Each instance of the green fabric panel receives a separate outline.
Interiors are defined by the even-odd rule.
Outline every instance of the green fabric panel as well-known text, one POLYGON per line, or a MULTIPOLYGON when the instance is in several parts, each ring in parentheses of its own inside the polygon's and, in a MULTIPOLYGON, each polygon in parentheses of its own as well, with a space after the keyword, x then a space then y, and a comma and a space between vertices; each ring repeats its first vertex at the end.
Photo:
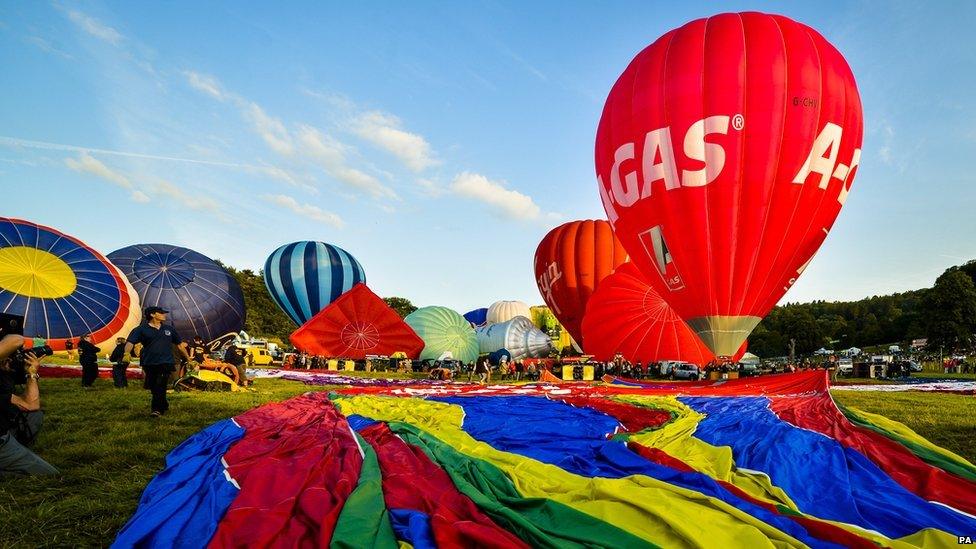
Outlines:
POLYGON ((871 430, 899 443, 907 448, 924 462, 971 481, 976 482, 976 470, 966 464, 962 464, 913 441, 909 440, 872 423, 861 417, 854 411, 837 402, 837 406, 852 423, 871 430))
POLYGON ((622 548, 655 547, 644 540, 617 527, 555 501, 543 498, 524 498, 505 474, 496 467, 485 461, 464 455, 428 433, 406 423, 390 422, 388 427, 406 442, 422 449, 428 457, 446 471, 457 488, 497 523, 534 547, 568 548, 573 547, 618 547, 622 548))
POLYGON ((398 545, 388 514, 382 489, 382 477, 375 451, 358 433, 354 433, 358 443, 364 454, 360 475, 357 485, 344 504, 335 527, 330 544, 330 548, 371 548, 396 549, 398 545))

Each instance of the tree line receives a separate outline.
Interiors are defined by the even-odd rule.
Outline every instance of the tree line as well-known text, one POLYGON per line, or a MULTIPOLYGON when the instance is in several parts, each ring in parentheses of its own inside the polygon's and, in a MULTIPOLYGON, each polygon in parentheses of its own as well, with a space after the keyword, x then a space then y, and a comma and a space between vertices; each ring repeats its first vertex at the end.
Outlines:
POLYGON ((927 339, 928 350, 949 352, 972 348, 976 325, 976 259, 963 265, 950 267, 928 288, 846 302, 815 301, 811 303, 789 303, 774 308, 763 320, 749 338, 749 350, 762 357, 784 356, 789 354, 790 340, 794 340, 796 354, 808 354, 822 347, 836 350, 896 343, 906 348, 915 339, 927 339))

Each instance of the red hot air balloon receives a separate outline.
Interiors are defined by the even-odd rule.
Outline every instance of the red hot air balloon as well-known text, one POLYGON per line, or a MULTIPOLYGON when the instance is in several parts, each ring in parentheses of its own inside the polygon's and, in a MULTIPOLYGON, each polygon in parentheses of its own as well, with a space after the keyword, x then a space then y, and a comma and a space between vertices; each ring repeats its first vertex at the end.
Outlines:
POLYGON ((549 308, 578 344, 584 343, 581 325, 587 301, 601 281, 627 260, 626 252, 615 236, 609 223, 602 220, 570 221, 551 230, 540 243, 535 254, 534 269, 538 288, 549 308))
POLYGON ((824 240, 847 197, 860 159, 863 130, 861 104, 852 72, 842 55, 815 30, 781 16, 755 13, 722 14, 689 23, 666 34, 638 54, 615 83, 607 99, 597 132, 595 162, 601 198, 616 234, 636 264, 663 297, 717 355, 730 356, 795 281, 824 240))
MULTIPOLYGON (((582 326, 587 352, 602 361, 610 360, 619 352, 628 360, 651 361, 677 360, 703 365, 717 359, 702 341, 671 308, 651 286, 647 277, 642 274, 632 262, 619 266, 616 272, 606 278, 589 300, 582 326)), ((732 358, 737 361, 745 352, 747 346, 744 342, 732 358)))
POLYGON ((312 354, 353 359, 363 359, 368 355, 390 355, 396 352, 403 352, 411 358, 417 357, 424 347, 424 341, 401 319, 399 315, 362 283, 357 284, 319 312, 290 336, 290 340, 295 347, 312 354))

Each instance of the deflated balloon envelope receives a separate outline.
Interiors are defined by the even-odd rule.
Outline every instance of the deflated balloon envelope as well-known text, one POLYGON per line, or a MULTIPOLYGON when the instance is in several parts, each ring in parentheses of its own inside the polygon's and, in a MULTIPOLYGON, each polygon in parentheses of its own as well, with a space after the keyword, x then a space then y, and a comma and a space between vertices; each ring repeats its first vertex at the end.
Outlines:
POLYGON ((610 90, 596 134, 595 163, 601 198, 615 232, 633 261, 653 286, 716 355, 732 356, 757 324, 793 284, 826 237, 848 195, 859 160, 863 129, 861 104, 852 72, 842 55, 815 30, 784 17, 751 12, 719 15, 691 22, 662 36, 635 57, 610 90))
POLYGON ((137 244, 110 253, 108 257, 126 276, 140 297, 142 307, 157 306, 169 311, 168 322, 186 342, 198 334, 205 341, 210 341, 230 332, 237 332, 243 329, 246 315, 243 293, 234 277, 213 260, 188 248, 164 244, 137 244))

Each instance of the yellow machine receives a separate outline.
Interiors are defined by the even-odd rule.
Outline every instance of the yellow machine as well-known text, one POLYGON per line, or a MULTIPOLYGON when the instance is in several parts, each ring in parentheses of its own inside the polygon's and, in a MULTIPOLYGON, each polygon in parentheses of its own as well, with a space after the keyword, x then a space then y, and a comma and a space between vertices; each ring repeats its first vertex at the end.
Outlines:
POLYGON ((272 363, 273 358, 269 351, 265 348, 251 346, 245 349, 245 361, 248 366, 266 366, 272 363))

